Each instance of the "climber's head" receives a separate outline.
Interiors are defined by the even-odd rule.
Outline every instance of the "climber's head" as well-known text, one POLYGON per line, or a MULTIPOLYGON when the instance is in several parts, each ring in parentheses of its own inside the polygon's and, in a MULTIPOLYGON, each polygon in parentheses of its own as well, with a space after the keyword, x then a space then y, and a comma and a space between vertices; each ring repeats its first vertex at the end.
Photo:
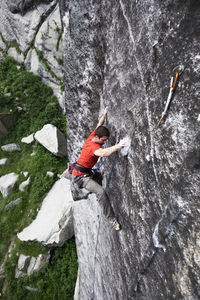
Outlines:
POLYGON ((103 145, 105 144, 108 139, 110 134, 108 129, 107 128, 103 126, 99 126, 95 131, 95 135, 93 141, 98 144, 103 145))

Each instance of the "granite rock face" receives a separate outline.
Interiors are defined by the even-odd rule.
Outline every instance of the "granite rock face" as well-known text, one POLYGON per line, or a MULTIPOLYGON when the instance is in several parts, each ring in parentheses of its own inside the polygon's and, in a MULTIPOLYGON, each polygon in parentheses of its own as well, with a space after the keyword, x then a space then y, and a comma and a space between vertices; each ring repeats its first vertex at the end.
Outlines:
MULTIPOLYGON (((114 299, 199 299, 200 265, 199 205, 200 153, 199 108, 199 75, 200 67, 199 44, 200 22, 198 13, 200 6, 198 1, 175 1, 170 0, 134 1, 123 0, 115 1, 69 1, 65 16, 69 16, 69 32, 65 37, 66 46, 65 55, 67 128, 69 160, 74 161, 77 157, 84 141, 97 124, 97 120, 104 108, 108 106, 107 125, 111 132, 109 145, 114 145, 116 138, 116 133, 119 128, 123 137, 128 136, 131 140, 131 150, 126 158, 118 154, 108 193, 115 212, 123 228, 120 233, 114 232, 104 217, 102 217, 98 241, 96 266, 94 271, 94 257, 100 209, 93 196, 89 194, 89 199, 76 202, 74 206, 74 222, 79 264, 79 282, 75 294, 82 300, 91 299, 94 285, 94 298, 107 300, 114 299), (167 114, 158 128, 157 124, 163 110, 168 96, 171 77, 176 70, 180 76, 167 114)), ((104 167, 104 179, 108 178, 112 157, 104 167)))
POLYGON ((5 53, 20 62, 24 62, 26 69, 42 77, 42 80, 52 88, 62 109, 64 109, 63 75, 63 50, 62 31, 61 16, 57 0, 8 0, 0 2, 0 54, 3 49, 5 53))

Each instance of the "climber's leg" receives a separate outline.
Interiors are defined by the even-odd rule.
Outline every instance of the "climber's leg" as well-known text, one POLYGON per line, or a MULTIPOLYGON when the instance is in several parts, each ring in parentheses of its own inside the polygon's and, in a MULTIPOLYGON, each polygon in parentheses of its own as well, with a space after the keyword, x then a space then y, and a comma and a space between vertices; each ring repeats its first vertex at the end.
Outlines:
POLYGON ((107 218, 112 217, 114 217, 114 213, 112 208, 107 194, 100 184, 99 184, 90 177, 84 177, 83 180, 82 187, 93 193, 94 193, 97 195, 97 199, 102 209, 103 213, 107 218))

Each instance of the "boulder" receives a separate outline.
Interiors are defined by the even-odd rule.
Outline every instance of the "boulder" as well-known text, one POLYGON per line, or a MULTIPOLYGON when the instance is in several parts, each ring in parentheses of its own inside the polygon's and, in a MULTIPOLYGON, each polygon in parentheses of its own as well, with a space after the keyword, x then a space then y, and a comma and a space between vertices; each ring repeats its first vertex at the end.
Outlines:
POLYGON ((7 161, 7 158, 2 158, 4 159, 0 159, 0 165, 5 165, 7 161))
POLYGON ((17 198, 16 200, 12 201, 8 204, 5 206, 5 210, 7 210, 19 204, 19 203, 21 199, 22 198, 17 198))
POLYGON ((19 175, 18 175, 13 172, 11 173, 10 173, 0 177, 0 190, 4 198, 5 197, 11 192, 11 191, 18 178, 19 175))
POLYGON ((26 186, 29 185, 30 181, 30 177, 25 181, 24 181, 19 185, 19 189, 20 191, 24 191, 26 186))
POLYGON ((32 143, 34 140, 34 134, 32 134, 26 137, 22 138, 21 142, 28 144, 32 143))
POLYGON ((43 126, 43 127, 39 132, 38 130, 35 134, 35 139, 49 151, 55 155, 61 157, 63 157, 67 155, 67 144, 66 139, 64 135, 58 128, 53 125, 49 124, 47 124, 43 126))
POLYGON ((49 252, 46 254, 39 254, 36 259, 34 265, 34 266, 31 271, 30 269, 28 275, 30 275, 34 273, 42 271, 47 263, 48 263, 50 258, 50 254, 49 252))
POLYGON ((70 181, 64 178, 61 178, 55 183, 43 201, 41 208, 36 218, 29 226, 25 228, 22 232, 18 233, 18 238, 23 241, 36 241, 40 242, 45 245, 55 245, 59 246, 63 244, 66 240, 71 238, 73 235, 73 228, 72 209, 73 201, 70 188, 70 181))
POLYGON ((36 257, 27 256, 22 254, 19 257, 18 261, 18 265, 15 271, 15 278, 20 278, 32 275, 34 273, 42 271, 47 263, 48 263, 50 258, 50 254, 49 252, 46 254, 40 254, 36 257))
POLYGON ((16 143, 12 143, 10 144, 9 144, 1 146, 1 149, 4 151, 8 152, 17 151, 21 151, 21 147, 17 144, 16 143))
POLYGON ((26 272, 31 259, 31 256, 27 256, 22 254, 19 256, 18 263, 18 268, 20 271, 24 271, 26 272))

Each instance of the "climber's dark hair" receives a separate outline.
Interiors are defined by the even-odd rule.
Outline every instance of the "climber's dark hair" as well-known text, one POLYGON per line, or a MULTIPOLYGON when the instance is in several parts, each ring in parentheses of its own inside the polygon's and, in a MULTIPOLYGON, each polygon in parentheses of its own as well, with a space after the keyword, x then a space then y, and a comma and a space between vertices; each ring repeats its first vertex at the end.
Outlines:
POLYGON ((107 128, 103 126, 99 126, 95 131, 95 136, 98 136, 100 138, 104 136, 109 137, 110 133, 108 129, 107 128))

